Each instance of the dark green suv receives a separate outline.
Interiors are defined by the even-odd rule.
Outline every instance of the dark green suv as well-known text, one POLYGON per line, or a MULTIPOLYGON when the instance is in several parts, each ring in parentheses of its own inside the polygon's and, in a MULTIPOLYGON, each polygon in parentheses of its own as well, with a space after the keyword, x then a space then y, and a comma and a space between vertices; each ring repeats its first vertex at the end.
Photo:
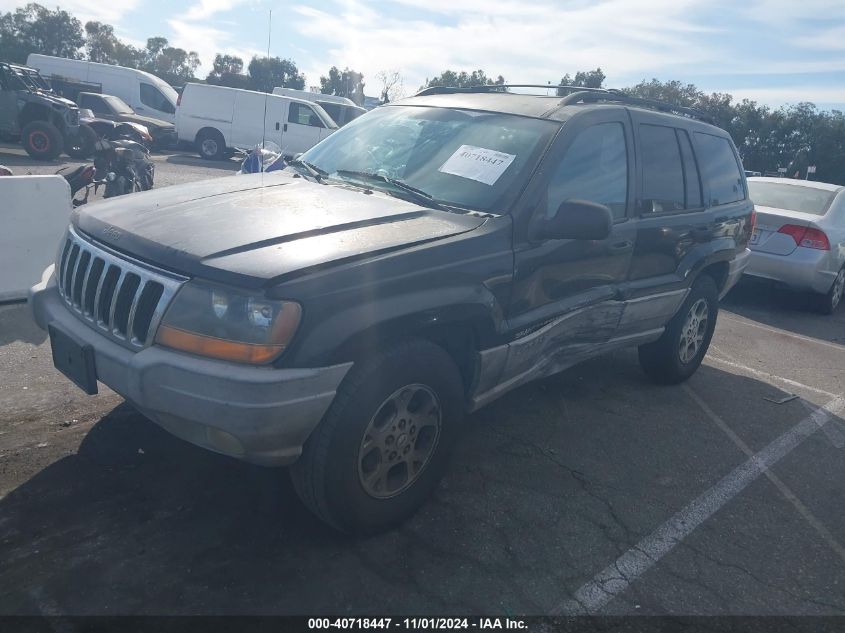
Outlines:
POLYGON ((79 109, 72 101, 55 95, 37 70, 23 66, 0 62, 0 137, 11 140, 20 140, 29 155, 35 159, 44 160, 54 160, 64 149, 72 157, 83 157, 90 150, 80 140, 79 109))

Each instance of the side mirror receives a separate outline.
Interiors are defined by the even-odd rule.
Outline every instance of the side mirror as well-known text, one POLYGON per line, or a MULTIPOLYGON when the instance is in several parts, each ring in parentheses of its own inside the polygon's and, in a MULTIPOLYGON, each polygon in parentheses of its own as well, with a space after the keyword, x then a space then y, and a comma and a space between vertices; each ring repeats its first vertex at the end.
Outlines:
POLYGON ((536 221, 531 228, 530 235, 531 239, 560 239, 601 240, 605 239, 610 235, 612 224, 612 213, 607 206, 595 202, 584 200, 571 199, 563 202, 559 207, 556 215, 551 218, 541 218, 536 221))

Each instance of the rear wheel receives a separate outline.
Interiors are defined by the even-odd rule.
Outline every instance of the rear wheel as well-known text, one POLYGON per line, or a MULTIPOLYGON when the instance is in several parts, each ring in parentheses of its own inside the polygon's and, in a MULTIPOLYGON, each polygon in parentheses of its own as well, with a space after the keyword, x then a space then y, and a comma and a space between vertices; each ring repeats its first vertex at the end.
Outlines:
POLYGON ((63 141, 62 134, 56 126, 46 121, 33 121, 24 127, 21 134, 21 140, 25 149, 30 156, 37 160, 53 160, 61 154, 63 147, 63 141))
POLYGON ((709 275, 702 275, 694 283, 686 299, 680 309, 670 321, 661 337, 656 341, 639 347, 639 359, 641 366, 647 375, 658 383, 667 384, 675 384, 685 381, 697 370, 707 351, 715 328, 718 311, 718 291, 714 281, 709 275))
POLYGON ((196 143, 199 156, 207 160, 221 160, 225 158, 226 154, 226 148, 225 141, 221 133, 214 129, 206 129, 200 131, 197 136, 196 143))
POLYGON ((437 485, 445 469, 449 452, 463 414, 463 392, 461 375, 451 358, 442 348, 423 340, 412 340, 399 345, 355 366, 343 382, 332 405, 305 445, 303 454, 290 470, 295 489, 307 507, 323 521, 342 531, 361 534, 378 532, 405 520, 422 505, 437 485))
POLYGON ((842 301, 845 290, 845 266, 842 267, 835 278, 830 290, 826 294, 820 295, 816 295, 816 306, 819 312, 829 315, 835 311, 842 301))
POLYGON ((65 151, 69 157, 81 159, 86 158, 91 155, 98 140, 98 137, 94 130, 87 125, 81 124, 76 133, 67 136, 65 143, 65 151))

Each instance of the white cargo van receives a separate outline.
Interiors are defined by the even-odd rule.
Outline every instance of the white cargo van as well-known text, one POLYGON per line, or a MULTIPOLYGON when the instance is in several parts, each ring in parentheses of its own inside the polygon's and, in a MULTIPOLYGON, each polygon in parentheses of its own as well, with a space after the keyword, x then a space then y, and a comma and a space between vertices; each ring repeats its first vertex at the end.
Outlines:
POLYGON ((221 159, 233 148, 251 149, 264 141, 276 143, 286 156, 304 152, 337 129, 337 125, 318 104, 282 96, 253 91, 204 84, 188 83, 179 98, 176 123, 178 140, 195 143, 200 156, 207 159, 221 159))
POLYGON ((119 97, 133 108, 136 113, 175 123, 175 111, 178 94, 170 85, 150 73, 120 66, 34 54, 30 54, 27 59, 27 65, 36 68, 48 80, 52 77, 69 79, 101 85, 101 92, 119 97))
POLYGON ((361 115, 367 112, 367 110, 355 104, 351 99, 344 97, 282 87, 274 87, 273 94, 302 99, 317 103, 330 115, 337 125, 341 127, 361 115))

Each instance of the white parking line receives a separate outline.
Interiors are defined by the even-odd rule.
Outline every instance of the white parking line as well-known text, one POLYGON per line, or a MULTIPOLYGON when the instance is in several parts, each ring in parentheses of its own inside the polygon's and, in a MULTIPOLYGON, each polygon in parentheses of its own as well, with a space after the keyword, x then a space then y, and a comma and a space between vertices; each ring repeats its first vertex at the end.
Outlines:
MULTIPOLYGON (((755 376, 762 378, 779 381, 785 384, 817 393, 831 398, 835 398, 837 394, 815 387, 784 377, 766 372, 731 360, 728 360, 709 354, 705 358, 705 360, 713 361, 731 367, 745 371, 755 376)), ((711 344, 710 349, 724 356, 729 355, 711 344)))
POLYGON ((627 589, 633 581, 649 570, 687 536, 741 492, 761 475, 802 443, 835 415, 845 409, 845 398, 837 397, 815 410, 791 429, 752 456, 713 486, 669 519, 656 530, 622 555, 583 586, 570 598, 557 605, 551 612, 556 615, 561 614, 573 615, 597 613, 607 605, 614 597, 627 589))
POLYGON ((754 327, 774 333, 804 341, 835 349, 839 351, 845 351, 845 345, 843 345, 795 333, 790 331, 761 324, 751 320, 729 312, 721 312, 718 317, 731 321, 754 327))
MULTIPOLYGON (((804 504, 778 476, 767 467, 763 473, 778 489, 783 495, 796 509, 799 513, 817 532, 821 537, 845 563, 845 548, 840 544, 829 530, 820 522, 804 504)), ((753 452, 745 443, 728 425, 723 419, 714 412, 688 384, 681 386, 702 410, 733 442, 738 448, 750 458, 753 457, 753 452)))

